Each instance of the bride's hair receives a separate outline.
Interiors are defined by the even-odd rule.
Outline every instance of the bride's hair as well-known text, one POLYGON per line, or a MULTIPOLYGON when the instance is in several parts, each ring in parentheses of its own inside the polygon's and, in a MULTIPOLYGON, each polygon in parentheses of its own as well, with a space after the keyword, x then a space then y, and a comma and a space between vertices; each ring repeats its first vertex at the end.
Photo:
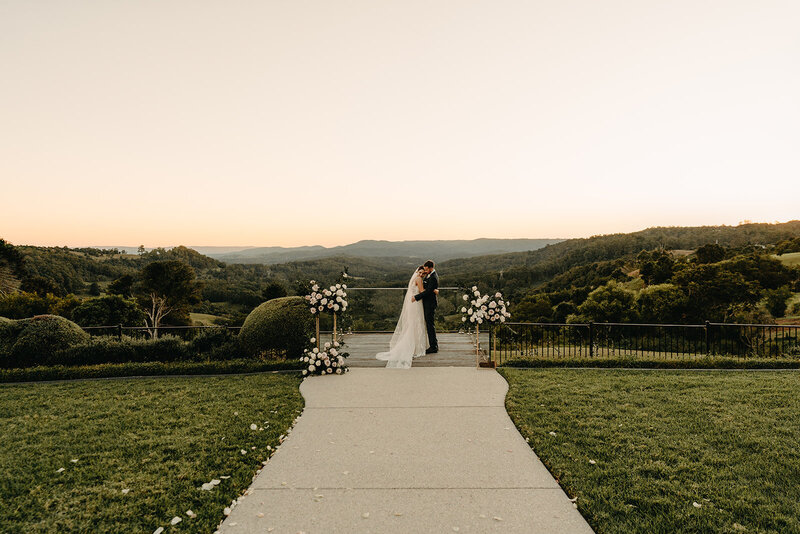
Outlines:
POLYGON ((417 269, 417 272, 422 271, 420 270, 424 270, 424 265, 420 265, 417 269))

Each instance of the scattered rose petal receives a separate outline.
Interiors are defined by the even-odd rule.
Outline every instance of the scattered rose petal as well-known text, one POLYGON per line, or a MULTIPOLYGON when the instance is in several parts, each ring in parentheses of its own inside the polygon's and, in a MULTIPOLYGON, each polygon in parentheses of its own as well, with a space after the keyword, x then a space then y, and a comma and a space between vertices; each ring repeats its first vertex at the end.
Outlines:
POLYGON ((455 532, 459 532, 460 530, 461 529, 457 526, 453 526, 452 529, 455 532))
POLYGON ((255 424, 251 424, 250 427, 251 430, 257 430, 258 426, 255 424))
POLYGON ((259 512, 257 515, 257 517, 262 518, 264 517, 264 513, 263 512, 259 512))
POLYGON ((174 516, 170 522, 171 525, 175 525, 181 522, 182 520, 182 518, 178 516, 174 516))
POLYGON ((394 516, 399 517, 403 515, 403 513, 401 512, 394 512, 394 516))
POLYGON ((225 507, 223 511, 223 512, 225 516, 229 516, 231 512, 231 508, 229 507, 225 507))
POLYGON ((159 527, 152 533, 155 534, 161 534, 164 530, 164 528, 163 527, 159 527))
POLYGON ((196 518, 197 516, 198 515, 191 510, 188 510, 185 512, 188 517, 192 518, 196 518))
POLYGON ((369 518, 370 515, 369 512, 366 512, 362 513, 362 518, 367 519, 365 518, 369 518))
POLYGON ((122 489, 121 492, 122 494, 126 494, 129 493, 130 489, 128 488, 124 488, 126 489, 122 489))
POLYGON ((66 469, 62 467, 60 468, 55 472, 60 473, 66 471, 64 470, 66 469))
POLYGON ((701 504, 697 502, 694 502, 692 503, 695 508, 701 508, 702 506, 701 504))
POLYGON ((241 449, 240 452, 242 455, 246 455, 247 453, 247 451, 243 449, 241 449))
POLYGON ((595 465, 596 463, 596 461, 594 460, 589 460, 589 462, 591 465, 595 465))
POLYGON ((80 460, 76 459, 71 459, 70 462, 72 463, 76 463, 80 460))
POLYGON ((237 416, 238 416, 238 411, 234 411, 234 415, 237 416))
POLYGON ((558 435, 555 433, 557 432, 552 431, 551 432, 550 430, 549 435, 554 436, 558 435))
POLYGON ((493 520, 498 521, 503 521, 503 519, 501 517, 495 516, 494 515, 493 520))
POLYGON ((487 517, 486 514, 480 514, 479 517, 481 518, 485 518, 487 517))

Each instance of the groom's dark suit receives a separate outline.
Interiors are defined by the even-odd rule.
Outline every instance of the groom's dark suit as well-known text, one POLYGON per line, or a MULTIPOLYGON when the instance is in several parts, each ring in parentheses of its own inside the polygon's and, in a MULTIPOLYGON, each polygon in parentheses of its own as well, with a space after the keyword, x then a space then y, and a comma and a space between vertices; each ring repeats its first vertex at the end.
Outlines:
POLYGON ((438 273, 434 269, 423 281, 423 291, 413 297, 417 300, 422 300, 423 309, 429 344, 428 352, 438 352, 438 342, 436 335, 434 324, 434 312, 438 304, 438 297, 433 291, 439 287, 438 273))

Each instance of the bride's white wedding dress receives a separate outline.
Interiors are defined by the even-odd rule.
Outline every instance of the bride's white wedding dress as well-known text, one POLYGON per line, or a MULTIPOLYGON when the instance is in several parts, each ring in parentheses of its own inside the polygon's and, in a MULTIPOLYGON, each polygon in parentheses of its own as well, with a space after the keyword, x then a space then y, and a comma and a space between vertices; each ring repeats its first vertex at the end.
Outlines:
POLYGON ((425 323, 422 302, 416 300, 412 302, 411 297, 419 293, 416 281, 420 278, 416 270, 408 285, 407 293, 405 293, 400 317, 390 342, 390 351, 376 354, 377 359, 387 361, 386 367, 407 369, 411 367, 412 358, 423 356, 429 345, 425 323))

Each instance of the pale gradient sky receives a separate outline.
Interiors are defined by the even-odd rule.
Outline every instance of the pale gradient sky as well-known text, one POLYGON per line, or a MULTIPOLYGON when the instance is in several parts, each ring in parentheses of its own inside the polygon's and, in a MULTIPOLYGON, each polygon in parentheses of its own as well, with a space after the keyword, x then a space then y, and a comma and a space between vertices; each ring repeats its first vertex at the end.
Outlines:
POLYGON ((18 245, 338 245, 362 239, 446 239, 488 237, 574 237, 635 230, 658 225, 737 224, 740 220, 781 221, 800 218, 800 5, 797 0, 381 1, 86 1, 0 0, 0 236, 18 245))

